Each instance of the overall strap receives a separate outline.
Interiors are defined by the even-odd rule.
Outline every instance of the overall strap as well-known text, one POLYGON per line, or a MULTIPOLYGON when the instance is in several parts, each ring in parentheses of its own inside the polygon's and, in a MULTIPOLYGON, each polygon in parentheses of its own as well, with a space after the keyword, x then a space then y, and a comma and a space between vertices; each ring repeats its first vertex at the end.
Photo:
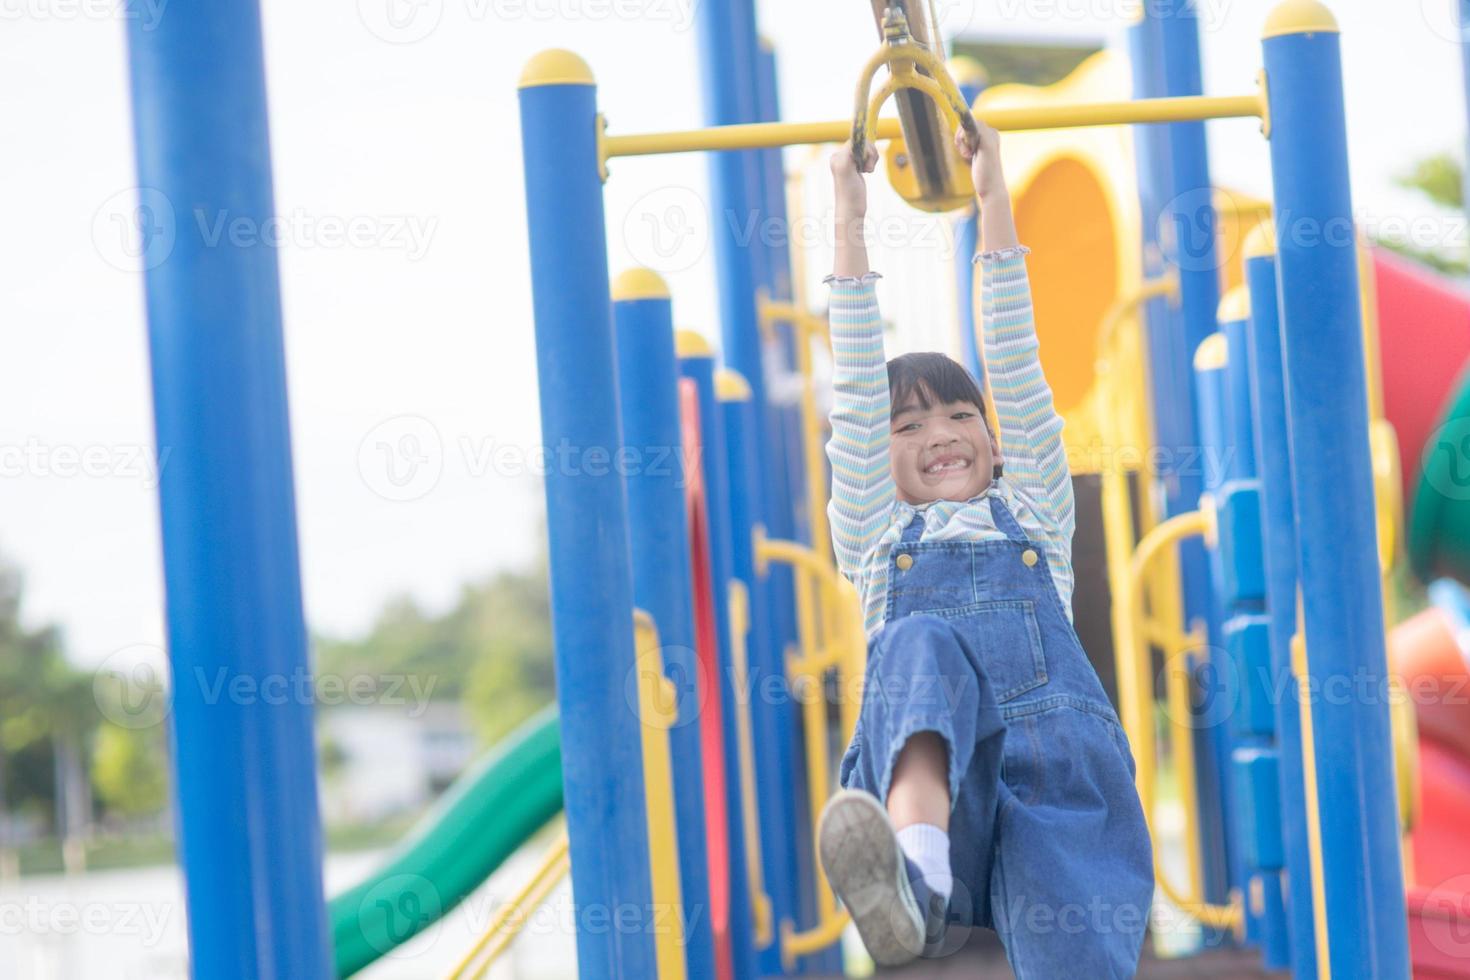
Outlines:
POLYGON ((924 512, 916 510, 910 522, 904 529, 900 539, 901 543, 916 543, 920 541, 925 525, 924 512))
POLYGON ((1000 493, 989 495, 992 518, 996 527, 1010 540, 1018 543, 1030 545, 1031 541, 1015 519, 1000 493))

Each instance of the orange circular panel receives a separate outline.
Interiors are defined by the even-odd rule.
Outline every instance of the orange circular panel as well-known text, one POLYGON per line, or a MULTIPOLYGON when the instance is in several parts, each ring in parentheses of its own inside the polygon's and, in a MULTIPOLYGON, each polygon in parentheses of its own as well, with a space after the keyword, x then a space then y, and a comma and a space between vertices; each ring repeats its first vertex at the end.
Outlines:
POLYGON ((1079 406, 1093 385, 1099 324, 1116 296, 1118 279, 1117 232, 1103 186, 1087 166, 1073 157, 1061 157, 1042 168, 1013 202, 1020 241, 1032 248, 1027 260, 1042 364, 1059 414, 1079 406))

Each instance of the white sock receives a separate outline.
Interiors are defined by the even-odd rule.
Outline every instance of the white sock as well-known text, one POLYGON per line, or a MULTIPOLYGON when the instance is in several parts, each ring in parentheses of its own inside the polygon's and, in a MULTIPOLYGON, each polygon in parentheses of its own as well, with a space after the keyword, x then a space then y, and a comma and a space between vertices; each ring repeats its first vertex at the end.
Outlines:
POLYGON ((952 894, 952 876, 950 862, 950 843, 947 833, 935 825, 923 823, 914 823, 897 830, 896 837, 905 855, 920 869, 927 887, 947 898, 952 894))

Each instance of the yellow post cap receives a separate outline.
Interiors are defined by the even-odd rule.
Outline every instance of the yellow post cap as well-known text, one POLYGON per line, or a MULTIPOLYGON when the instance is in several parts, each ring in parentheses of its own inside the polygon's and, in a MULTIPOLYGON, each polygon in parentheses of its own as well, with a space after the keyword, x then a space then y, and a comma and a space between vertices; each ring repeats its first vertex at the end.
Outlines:
POLYGON ((596 85, 590 66, 579 56, 570 50, 553 48, 541 51, 532 57, 523 68, 517 87, 522 88, 556 85, 596 85))
POLYGON ((1269 13, 1262 31, 1262 38, 1267 39, 1285 35, 1311 33, 1340 33, 1336 19, 1329 9, 1317 0, 1282 0, 1269 13))
POLYGON ((621 301, 647 299, 670 299, 670 292, 666 282, 658 273, 645 267, 634 267, 625 270, 615 277, 611 285, 611 297, 613 301, 621 301))
POLYGON ((734 369, 722 368, 715 371, 715 387, 717 398, 722 401, 749 401, 752 397, 752 389, 743 375, 734 369))
POLYGON ((681 359, 696 358, 713 358, 713 350, 708 341, 699 333, 690 329, 685 328, 676 330, 675 338, 676 356, 681 359))
POLYGON ((1217 331, 1211 334, 1202 341, 1197 348, 1194 358, 1194 366, 1196 370, 1219 370, 1225 368, 1228 363, 1228 343, 1223 333, 1217 331))
POLYGON ((1261 257, 1272 256, 1276 255, 1276 241, 1274 223, 1273 219, 1267 218, 1256 225, 1248 232, 1243 240, 1241 248, 1242 256, 1244 260, 1261 257))
POLYGON ((1220 301, 1217 312, 1217 319, 1221 324, 1248 319, 1250 313, 1250 298, 1248 288, 1242 283, 1231 288, 1220 301))

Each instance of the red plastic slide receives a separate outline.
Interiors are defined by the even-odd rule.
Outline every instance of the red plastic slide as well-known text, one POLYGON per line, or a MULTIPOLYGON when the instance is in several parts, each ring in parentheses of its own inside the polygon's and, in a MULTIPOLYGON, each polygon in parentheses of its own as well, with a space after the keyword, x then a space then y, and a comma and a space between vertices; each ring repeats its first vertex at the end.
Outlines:
POLYGON ((1372 249, 1385 416, 1395 429, 1401 453, 1405 500, 1412 500, 1424 446, 1439 423, 1458 376, 1470 357, 1470 293, 1426 268, 1382 248, 1372 249))
POLYGON ((1419 815, 1412 834, 1413 867, 1407 899, 1413 976, 1418 980, 1470 977, 1470 836, 1465 833, 1470 824, 1470 670, 1456 634, 1463 626, 1461 612, 1436 605, 1397 625, 1389 636, 1389 654, 1393 670, 1402 677, 1415 703, 1419 729, 1419 815))

